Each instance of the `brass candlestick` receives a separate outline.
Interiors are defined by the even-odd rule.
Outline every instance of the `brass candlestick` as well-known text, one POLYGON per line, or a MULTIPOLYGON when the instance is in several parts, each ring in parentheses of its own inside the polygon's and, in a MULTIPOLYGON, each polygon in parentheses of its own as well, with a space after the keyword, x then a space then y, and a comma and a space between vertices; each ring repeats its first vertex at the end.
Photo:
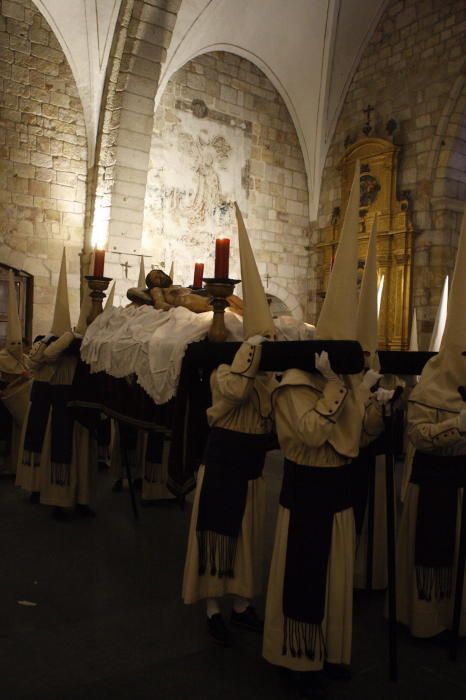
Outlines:
POLYGON ((242 280, 215 278, 204 278, 205 286, 204 288, 208 295, 211 296, 214 313, 212 324, 209 330, 208 337, 211 342, 225 342, 227 335, 227 330, 225 324, 224 314, 225 310, 229 305, 227 298, 233 294, 234 286, 242 280))
POLYGON ((87 319, 88 325, 89 325, 103 312, 103 301, 105 297, 105 293, 104 293, 112 279, 113 278, 90 276, 85 276, 85 278, 91 291, 90 295, 92 302, 91 311, 87 319))

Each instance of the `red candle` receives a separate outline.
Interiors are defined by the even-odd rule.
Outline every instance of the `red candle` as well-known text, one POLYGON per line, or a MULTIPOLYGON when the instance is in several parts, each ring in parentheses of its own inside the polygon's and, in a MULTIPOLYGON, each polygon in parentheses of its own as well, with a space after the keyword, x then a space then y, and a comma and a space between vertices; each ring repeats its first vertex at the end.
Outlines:
POLYGON ((216 239, 215 246, 215 278, 227 279, 229 275, 229 259, 230 239, 226 238, 216 239))
POLYGON ((195 263, 194 274, 193 288, 201 288, 202 286, 202 282, 204 270, 204 264, 202 263, 195 263))
POLYGON ((94 253, 94 268, 93 275, 96 277, 103 277, 104 269, 105 249, 99 249, 95 248, 94 253))

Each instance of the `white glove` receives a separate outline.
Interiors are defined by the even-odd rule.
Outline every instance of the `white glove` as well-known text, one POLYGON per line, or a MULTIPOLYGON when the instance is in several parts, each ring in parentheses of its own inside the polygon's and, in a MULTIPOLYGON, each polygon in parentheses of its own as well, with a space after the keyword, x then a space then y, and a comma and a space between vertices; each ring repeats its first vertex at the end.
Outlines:
POLYGON ((362 380, 361 385, 368 390, 369 390, 381 379, 382 375, 374 370, 369 368, 365 374, 362 380))
POLYGON ((466 409, 462 409, 458 417, 458 426, 459 430, 462 434, 466 432, 466 409))
POLYGON ((262 344, 264 342, 269 340, 269 339, 261 335, 257 334, 248 339, 247 341, 249 344, 254 346, 262 344))
POLYGON ((395 390, 390 390, 382 388, 378 388, 375 393, 376 398, 377 402, 384 405, 388 403, 393 397, 395 392, 395 390))
POLYGON ((315 367, 324 377, 328 381, 339 381, 338 376, 334 372, 331 367, 327 351, 323 351, 319 354, 315 352, 315 367))

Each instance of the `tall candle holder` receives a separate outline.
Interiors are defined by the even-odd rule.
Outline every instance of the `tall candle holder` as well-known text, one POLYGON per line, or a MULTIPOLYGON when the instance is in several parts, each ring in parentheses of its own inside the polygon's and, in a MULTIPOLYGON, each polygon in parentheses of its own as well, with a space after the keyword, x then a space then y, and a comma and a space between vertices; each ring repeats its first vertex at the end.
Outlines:
POLYGON ((227 298, 233 294, 235 285, 242 280, 226 278, 204 278, 205 285, 204 289, 212 299, 212 303, 214 314, 211 326, 208 333, 208 337, 211 342, 225 342, 227 335, 224 316, 225 310, 229 305, 227 298))
POLYGON ((112 278, 102 277, 98 277, 92 275, 88 276, 84 276, 91 291, 90 295, 92 302, 91 310, 87 320, 88 326, 103 312, 103 301, 105 297, 105 290, 107 289, 112 278))

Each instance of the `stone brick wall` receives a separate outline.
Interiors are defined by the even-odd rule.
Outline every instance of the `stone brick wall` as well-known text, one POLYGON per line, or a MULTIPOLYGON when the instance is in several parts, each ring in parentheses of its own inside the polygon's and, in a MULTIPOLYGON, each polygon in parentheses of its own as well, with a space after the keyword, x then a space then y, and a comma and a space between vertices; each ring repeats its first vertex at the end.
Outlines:
POLYGON ((155 117, 145 207, 143 249, 152 256, 152 264, 164 263, 167 269, 175 259, 175 283, 190 284, 195 260, 204 260, 206 276, 213 274, 214 238, 220 234, 231 235, 231 273, 239 275, 239 261, 233 219, 222 203, 233 198, 240 203, 265 287, 285 302, 296 317, 301 317, 306 310, 308 264, 308 194, 304 162, 293 122, 282 99, 268 79, 254 64, 231 53, 215 52, 202 55, 188 63, 171 78, 159 102, 155 117))
POLYGON ((0 261, 34 274, 34 333, 49 332, 62 249, 66 244, 68 259, 68 281, 72 311, 72 322, 76 321, 79 306, 80 262, 78 254, 82 247, 86 192, 87 150, 83 114, 74 79, 64 54, 50 27, 30 0, 2 0, 0 14, 0 261))
MULTIPOLYGON (((413 276, 413 303, 417 310, 421 347, 427 347, 445 274, 453 268, 460 221, 466 195, 466 140, 465 118, 466 96, 464 85, 464 40, 466 9, 462 0, 391 0, 362 57, 345 100, 325 165, 317 225, 312 234, 312 245, 320 241, 320 228, 328 224, 334 207, 340 205, 340 178, 336 166, 345 149, 345 138, 355 139, 361 137, 361 128, 365 119, 362 111, 369 103, 375 107, 372 135, 388 138, 384 126, 393 117, 399 125, 393 139, 401 146, 398 183, 400 190, 409 190, 413 220, 416 231, 413 276)), ((319 282, 311 274, 309 302, 314 316, 318 311, 318 300, 315 294, 319 282)), ((314 250, 311 254, 311 271, 319 255, 314 250)))

